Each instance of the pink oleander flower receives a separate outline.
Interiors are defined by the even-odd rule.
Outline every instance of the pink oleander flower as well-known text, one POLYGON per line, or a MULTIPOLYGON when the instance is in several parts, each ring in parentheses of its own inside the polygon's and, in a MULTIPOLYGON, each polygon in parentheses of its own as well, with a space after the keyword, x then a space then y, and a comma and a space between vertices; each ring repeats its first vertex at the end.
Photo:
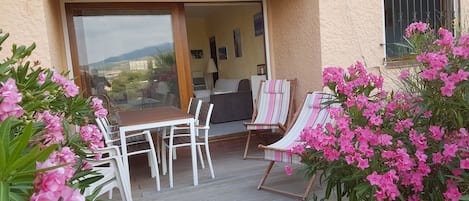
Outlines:
POLYGON ((17 104, 22 101, 22 95, 18 90, 18 89, 16 85, 16 81, 10 78, 4 83, 2 83, 2 87, 0 90, 0 96, 3 100, 0 104, 0 121, 2 121, 11 116, 14 117, 19 117, 23 115, 24 111, 22 107, 17 104))
POLYGON ((31 201, 46 201, 59 200, 59 199, 63 201, 85 201, 85 197, 84 196, 80 194, 80 189, 73 190, 73 189, 67 186, 64 186, 61 190, 60 192, 40 191, 37 193, 33 194, 30 200, 31 201))
POLYGON ((284 169, 286 174, 289 176, 291 176, 293 173, 293 171, 291 167, 292 166, 286 165, 284 169))
POLYGON ((296 145, 298 146, 295 146, 290 150, 289 151, 291 157, 291 154, 300 154, 304 152, 305 150, 304 145, 296 145))
POLYGON ((460 161, 460 167, 461 169, 465 169, 468 170, 469 168, 469 158, 461 160, 460 161))
POLYGON ((345 72, 344 71, 342 68, 338 67, 328 67, 324 69, 323 74, 323 86, 326 86, 328 82, 329 83, 341 83, 345 72))
POLYGON ((409 70, 405 70, 401 72, 399 76, 400 79, 403 79, 408 78, 410 73, 409 74, 409 70))
POLYGON ((443 156, 446 158, 451 158, 456 156, 456 151, 457 153, 458 148, 456 144, 445 144, 444 147, 443 156))
POLYGON ((440 36, 440 39, 436 40, 435 43, 441 46, 447 46, 452 47, 454 42, 454 38, 451 32, 445 29, 439 29, 438 32, 440 36))
POLYGON ((429 129, 430 133, 430 137, 434 139, 435 140, 441 140, 443 135, 444 135, 445 129, 438 126, 430 126, 429 129))
POLYGON ((456 56, 462 57, 463 59, 467 59, 469 55, 469 48, 463 47, 455 47, 452 49, 452 53, 456 56))
POLYGON ((61 85, 63 90, 65 91, 65 96, 68 97, 75 97, 79 92, 78 86, 73 82, 70 80, 69 80, 60 74, 56 72, 54 72, 52 77, 51 80, 61 85))
POLYGON ((408 39, 409 38, 411 37, 413 33, 420 32, 422 33, 426 31, 427 29, 427 24, 422 22, 415 22, 411 24, 405 29, 405 35, 408 39))
POLYGON ((63 166, 43 172, 38 172, 34 181, 35 193, 32 195, 31 200, 59 200, 59 199, 72 201, 77 200, 84 200, 84 197, 77 191, 72 189, 66 185, 69 179, 72 178, 76 170, 73 166, 76 162, 76 155, 71 151, 69 147, 63 147, 60 151, 56 151, 52 153, 46 161, 42 163, 37 162, 37 169, 42 169, 60 165, 67 164, 63 166))
MULTIPOLYGON (((326 181, 332 177, 340 177, 347 178, 351 175, 359 175, 368 172, 368 176, 357 176, 359 181, 365 179, 374 187, 366 189, 368 195, 373 195, 375 200, 429 200, 433 199, 456 200, 468 191, 467 175, 464 171, 469 170, 469 137, 467 115, 467 90, 469 74, 465 60, 469 58, 469 35, 462 34, 457 42, 450 31, 442 29, 438 31, 438 40, 428 41, 434 37, 434 30, 428 31, 425 23, 414 23, 406 29, 406 36, 419 54, 416 58, 419 63, 413 76, 407 69, 399 75, 402 88, 387 92, 381 89, 382 77, 369 74, 360 62, 348 67, 346 72, 338 68, 326 69, 323 85, 331 90, 341 108, 329 109, 332 124, 326 122, 326 126, 305 129, 301 134, 299 146, 295 152, 303 151, 302 160, 309 162, 321 161, 307 166, 317 172, 322 170, 326 181), (447 181, 434 179, 441 174, 455 177, 447 181)), ((344 195, 348 192, 357 193, 357 186, 348 181, 331 180, 328 185, 341 185, 347 190, 336 188, 344 195)), ((352 199, 363 199, 357 196, 352 199)))
POLYGON ((426 53, 424 52, 416 57, 417 59, 417 61, 428 64, 432 69, 439 71, 441 70, 448 65, 448 59, 446 55, 439 52, 430 52, 426 53))
POLYGON ((67 82, 63 84, 63 89, 64 87, 66 97, 73 97, 79 94, 79 90, 77 85, 71 81, 69 79, 68 82, 67 82))
POLYGON ((467 33, 463 33, 459 38, 458 45, 460 46, 469 47, 469 35, 467 33))
POLYGON ((100 99, 95 97, 93 99, 92 97, 91 103, 90 103, 93 108, 95 111, 94 113, 96 117, 101 118, 103 118, 107 116, 108 112, 103 106, 102 103, 104 102, 100 99))
POLYGON ((378 186, 380 190, 375 192, 377 193, 375 195, 378 200, 383 200, 387 198, 391 200, 395 200, 396 197, 400 195, 399 189, 398 189, 396 184, 394 182, 399 180, 399 178, 396 174, 396 170, 391 170, 386 173, 382 175, 377 174, 375 170, 371 175, 370 175, 365 178, 371 183, 369 184, 373 185, 378 186))
POLYGON ((104 147, 103 136, 103 135, 99 129, 94 124, 90 124, 85 126, 80 127, 80 132, 82 140, 88 143, 88 148, 93 151, 98 149, 104 147))
POLYGON ((44 72, 40 72, 38 75, 38 84, 40 85, 44 84, 47 78, 47 76, 44 72))
POLYGON ((368 159, 364 159, 360 157, 356 160, 358 161, 357 167, 363 170, 369 167, 369 163, 368 159))
POLYGON ((44 139, 44 145, 46 146, 63 142, 65 138, 64 137, 62 122, 62 115, 56 115, 47 110, 42 113, 37 113, 36 117, 38 121, 43 121, 45 125, 44 139))
POLYGON ((459 201, 459 199, 462 195, 458 188, 454 183, 452 180, 447 180, 447 189, 445 193, 444 192, 444 197, 448 200, 455 201, 459 201))

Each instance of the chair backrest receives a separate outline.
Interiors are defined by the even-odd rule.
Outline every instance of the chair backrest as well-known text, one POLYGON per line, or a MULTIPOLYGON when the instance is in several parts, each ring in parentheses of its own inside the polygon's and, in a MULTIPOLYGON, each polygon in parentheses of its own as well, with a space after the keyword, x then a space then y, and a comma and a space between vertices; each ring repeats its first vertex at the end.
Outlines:
MULTIPOLYGON (((290 114, 292 114, 294 89, 296 84, 296 80, 262 80, 259 87, 258 100, 256 112, 254 122, 260 124, 264 123, 286 125, 288 119, 290 114)), ((268 129, 273 127, 271 126, 265 126, 259 125, 257 126, 248 126, 248 129, 268 129)))
MULTIPOLYGON (((332 100, 333 96, 329 94, 322 92, 309 92, 305 98, 303 104, 301 108, 295 115, 294 120, 282 139, 268 146, 269 147, 273 147, 279 150, 288 150, 293 147, 299 143, 299 138, 303 129, 310 127, 316 128, 319 125, 324 125, 329 122, 333 121, 327 108, 326 107, 325 103, 332 100)), ((300 163, 300 158, 296 156, 292 158, 285 152, 270 150, 266 149, 265 154, 265 159, 284 162, 300 163)), ((335 107, 335 105, 327 106, 328 107, 335 107)))
POLYGON ((95 121, 98 127, 103 134, 104 139, 107 146, 112 146, 112 140, 110 135, 112 131, 111 130, 108 124, 107 124, 105 119, 101 118, 96 118, 95 121))
POLYGON ((199 115, 201 107, 202 101, 202 100, 191 97, 189 103, 188 110, 187 108, 187 113, 190 114, 194 115, 195 120, 196 119, 199 119, 199 115))
POLYGON ((95 190, 101 190, 95 195, 97 196, 101 195, 107 192, 112 191, 114 187, 118 187, 120 192, 122 200, 131 200, 130 193, 130 189, 127 188, 128 185, 124 176, 125 174, 121 156, 118 147, 114 146, 96 150, 93 152, 103 154, 103 157, 100 159, 89 158, 88 161, 93 166, 93 170, 100 174, 102 174, 103 178, 93 183, 85 189, 84 194, 86 196, 92 195, 95 190))
POLYGON ((198 119, 198 125, 203 126, 207 128, 209 128, 210 119, 211 117, 214 105, 215 104, 213 104, 206 102, 202 102, 201 104, 200 111, 198 119))

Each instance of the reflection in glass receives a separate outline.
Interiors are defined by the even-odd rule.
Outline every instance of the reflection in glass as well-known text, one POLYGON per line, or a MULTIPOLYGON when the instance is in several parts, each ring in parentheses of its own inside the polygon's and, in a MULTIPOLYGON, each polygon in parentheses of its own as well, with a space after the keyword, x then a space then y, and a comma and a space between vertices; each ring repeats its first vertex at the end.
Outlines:
POLYGON ((171 25, 171 19, 169 11, 165 13, 161 11, 153 11, 156 13, 148 13, 152 11, 108 11, 101 13, 96 11, 88 12, 84 11, 82 16, 73 16, 77 42, 78 55, 81 77, 82 89, 86 95, 96 95, 107 96, 114 107, 121 110, 130 109, 139 109, 171 105, 179 107, 179 93, 177 73, 171 25))

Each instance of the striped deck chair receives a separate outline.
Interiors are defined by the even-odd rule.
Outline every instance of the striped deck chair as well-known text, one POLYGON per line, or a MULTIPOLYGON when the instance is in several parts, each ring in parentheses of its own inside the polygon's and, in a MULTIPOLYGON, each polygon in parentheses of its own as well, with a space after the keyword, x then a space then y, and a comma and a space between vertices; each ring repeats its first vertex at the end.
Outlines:
POLYGON ((296 155, 289 156, 286 151, 289 150, 300 142, 299 139, 301 133, 304 128, 309 127, 315 128, 318 124, 324 125, 332 120, 327 109, 324 108, 324 103, 332 99, 332 95, 321 92, 308 92, 301 109, 295 115, 295 119, 282 139, 268 146, 260 145, 258 147, 264 149, 264 159, 271 161, 266 170, 265 174, 261 180, 258 189, 264 189, 304 199, 308 196, 314 182, 315 176, 312 177, 309 182, 305 192, 303 195, 289 192, 277 189, 264 185, 265 182, 275 162, 301 164, 301 160, 300 156, 296 155))
POLYGON ((247 158, 251 135, 253 130, 265 130, 280 129, 285 132, 286 128, 286 123, 292 113, 294 102, 293 100, 296 83, 296 79, 292 80, 262 80, 259 86, 258 96, 256 100, 256 106, 251 122, 245 122, 244 124, 249 132, 248 133, 243 159, 247 158))

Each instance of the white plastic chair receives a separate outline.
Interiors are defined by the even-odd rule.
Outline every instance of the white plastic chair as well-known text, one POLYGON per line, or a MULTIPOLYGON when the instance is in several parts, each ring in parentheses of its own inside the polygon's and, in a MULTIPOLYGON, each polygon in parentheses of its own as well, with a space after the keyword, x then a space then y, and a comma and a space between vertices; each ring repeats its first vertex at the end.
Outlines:
MULTIPOLYGON (((202 102, 198 107, 200 111, 197 116, 198 116, 195 127, 196 142, 197 150, 201 164, 202 168, 205 168, 204 161, 201 149, 201 145, 205 147, 205 151, 211 175, 211 178, 215 178, 215 176, 210 153, 208 139, 208 132, 210 128, 209 124, 213 109, 213 104, 202 102), (203 139, 199 134, 202 129, 204 133, 203 139)), ((173 188, 173 170, 172 166, 173 162, 173 154, 176 148, 181 147, 191 146, 190 137, 189 127, 185 125, 181 126, 177 126, 171 127, 169 135, 167 139, 167 145, 165 142, 163 150, 168 149, 169 157, 168 155, 169 169, 169 179, 170 187, 173 188)), ((165 163, 165 157, 163 157, 163 163, 165 163)))
MULTIPOLYGON (((130 184, 127 183, 128 180, 124 177, 122 159, 118 147, 114 146, 109 147, 105 147, 94 151, 94 153, 104 154, 101 159, 91 159, 87 161, 93 166, 92 170, 102 175, 104 177, 91 184, 85 189, 84 194, 86 196, 92 195, 95 191, 99 189, 99 192, 97 192, 96 197, 102 195, 107 192, 109 192, 109 199, 112 200, 112 190, 118 187, 122 200, 127 201, 132 201, 130 188, 130 184)), ((82 179, 90 178, 93 175, 89 175, 82 179)))
MULTIPOLYGON (((126 135, 127 152, 127 156, 131 156, 141 154, 148 154, 148 159, 149 165, 151 169, 151 176, 156 179, 156 183, 157 191, 160 191, 160 185, 159 170, 158 161, 156 155, 156 153, 151 135, 149 130, 143 131, 126 135)), ((111 130, 105 119, 101 118, 97 118, 96 122, 100 130, 103 132, 106 145, 109 146, 120 146, 121 144, 119 135, 118 131, 117 133, 112 131, 111 130)))
MULTIPOLYGON (((196 120, 195 124, 197 125, 197 121, 199 114, 202 102, 202 100, 191 97, 189 101, 189 106, 188 104, 187 112, 188 114, 192 114, 196 120)), ((164 149, 164 145, 162 150, 160 149, 160 145, 159 138, 157 138, 157 150, 158 160, 163 163, 162 168, 162 175, 166 175, 167 172, 166 159, 165 157, 161 157, 161 155, 166 156, 166 150, 164 149)), ((169 138, 168 129, 167 127, 161 129, 162 136, 160 137, 163 139, 162 142, 164 144, 164 140, 169 138)), ((173 159, 177 159, 176 150, 177 149, 173 149, 173 159)))

